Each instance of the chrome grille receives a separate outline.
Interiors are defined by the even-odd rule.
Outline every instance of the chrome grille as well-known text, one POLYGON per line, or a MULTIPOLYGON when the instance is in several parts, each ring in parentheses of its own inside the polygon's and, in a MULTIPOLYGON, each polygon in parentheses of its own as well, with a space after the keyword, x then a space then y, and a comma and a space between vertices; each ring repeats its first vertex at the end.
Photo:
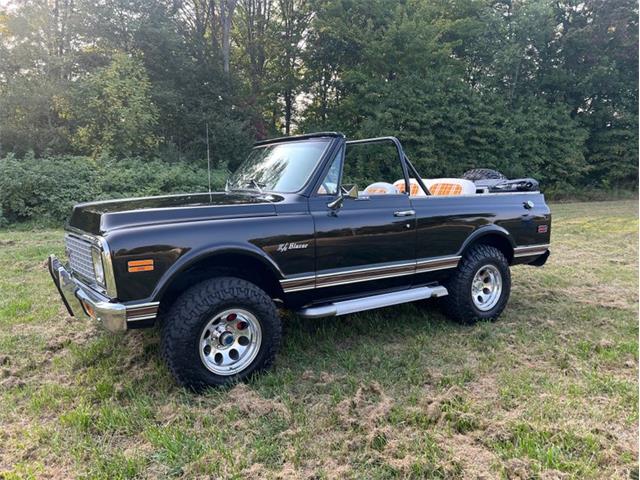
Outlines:
POLYGON ((67 253, 69 260, 69 265, 73 273, 77 273, 86 279, 95 282, 95 275, 91 253, 92 244, 90 242, 73 235, 67 234, 65 237, 65 244, 67 253))

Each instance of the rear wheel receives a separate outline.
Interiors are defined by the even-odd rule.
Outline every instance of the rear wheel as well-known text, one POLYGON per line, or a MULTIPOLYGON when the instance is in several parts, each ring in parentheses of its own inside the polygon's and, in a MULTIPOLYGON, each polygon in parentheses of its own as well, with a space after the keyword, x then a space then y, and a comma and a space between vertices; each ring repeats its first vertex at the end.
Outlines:
POLYGON ((445 284, 449 292, 448 296, 444 297, 442 303, 446 314, 457 321, 465 323, 474 323, 480 320, 493 320, 497 319, 506 306, 510 293, 511 286, 509 264, 503 253, 497 248, 487 245, 476 245, 466 252, 455 272, 445 284))
POLYGON ((169 311, 162 328, 162 354, 170 370, 179 383, 194 390, 199 391, 207 387, 224 385, 243 380, 252 374, 267 368, 272 364, 280 344, 281 336, 281 324, 275 305, 269 296, 257 286, 247 281, 232 277, 221 277, 208 280, 194 286, 181 295, 169 311))

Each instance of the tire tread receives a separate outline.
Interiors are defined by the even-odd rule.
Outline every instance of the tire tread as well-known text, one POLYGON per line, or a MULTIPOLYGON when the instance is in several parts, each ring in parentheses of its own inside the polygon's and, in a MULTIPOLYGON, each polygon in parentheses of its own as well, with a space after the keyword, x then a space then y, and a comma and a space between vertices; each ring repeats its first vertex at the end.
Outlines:
POLYGON ((464 254, 455 272, 445 284, 449 293, 442 300, 443 309, 446 315, 455 320, 462 323, 472 324, 480 320, 488 320, 492 321, 498 318, 506 306, 510 292, 510 278, 508 262, 503 253, 495 247, 484 244, 479 244, 474 246, 464 254), (473 307, 469 288, 471 280, 482 262, 486 262, 487 258, 501 267, 503 280, 503 295, 496 307, 485 314, 481 313, 473 307))
POLYGON ((275 305, 270 297, 261 289, 248 281, 233 277, 215 277, 195 285, 183 293, 172 305, 162 326, 161 337, 161 355, 172 375, 183 386, 199 391, 210 386, 223 385, 244 379, 253 373, 267 369, 272 365, 282 340, 282 326, 275 305), (204 367, 198 353, 197 362, 190 355, 188 343, 193 341, 194 332, 198 336, 202 317, 220 304, 231 303, 237 300, 238 304, 250 303, 253 311, 260 319, 263 332, 263 343, 257 357, 247 370, 228 377, 215 375, 204 367))

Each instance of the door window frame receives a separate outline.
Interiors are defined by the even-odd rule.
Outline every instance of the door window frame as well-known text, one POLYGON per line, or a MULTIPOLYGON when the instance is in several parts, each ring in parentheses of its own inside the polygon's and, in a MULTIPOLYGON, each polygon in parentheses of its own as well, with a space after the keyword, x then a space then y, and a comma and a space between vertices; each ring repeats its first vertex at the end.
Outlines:
POLYGON ((332 151, 328 161, 314 186, 312 197, 331 198, 338 196, 342 185, 345 158, 346 154, 346 148, 350 145, 372 144, 389 142, 393 143, 396 148, 401 166, 405 183, 405 191, 398 194, 410 196, 410 189, 409 174, 406 155, 405 155, 401 144, 397 138, 392 136, 386 136, 384 137, 378 137, 354 140, 346 140, 342 141, 336 152, 332 151), (340 163, 341 162, 338 186, 336 194, 326 194, 318 193, 320 187, 336 158, 336 153, 341 155, 340 163))
POLYGON ((334 153, 333 153, 322 172, 312 194, 312 196, 327 198, 333 198, 338 196, 342 180, 344 161, 346 150, 346 145, 342 142, 334 153), (337 185, 336 189, 336 193, 318 193, 323 183, 336 160, 339 156, 340 167, 339 168, 337 185))

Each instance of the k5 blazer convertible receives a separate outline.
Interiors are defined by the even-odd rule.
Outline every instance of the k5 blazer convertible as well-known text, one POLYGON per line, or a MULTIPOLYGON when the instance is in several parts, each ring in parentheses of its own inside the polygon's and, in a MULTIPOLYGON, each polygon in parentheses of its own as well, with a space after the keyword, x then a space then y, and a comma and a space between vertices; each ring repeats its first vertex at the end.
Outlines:
POLYGON ((447 315, 464 323, 499 317, 510 295, 510 266, 515 264, 544 265, 549 255, 551 213, 534 179, 509 180, 494 170, 476 169, 458 178, 421 178, 394 137, 347 141, 343 134, 328 132, 258 142, 244 163, 231 175, 223 192, 163 196, 78 204, 73 210, 64 234, 69 265, 64 266, 54 255, 49 258, 50 273, 70 314, 95 319, 114 332, 160 324, 163 356, 178 382, 195 390, 237 381, 272 364, 281 340, 281 323, 277 308, 287 308, 306 318, 340 315, 429 298, 442 297, 440 301, 447 315))

